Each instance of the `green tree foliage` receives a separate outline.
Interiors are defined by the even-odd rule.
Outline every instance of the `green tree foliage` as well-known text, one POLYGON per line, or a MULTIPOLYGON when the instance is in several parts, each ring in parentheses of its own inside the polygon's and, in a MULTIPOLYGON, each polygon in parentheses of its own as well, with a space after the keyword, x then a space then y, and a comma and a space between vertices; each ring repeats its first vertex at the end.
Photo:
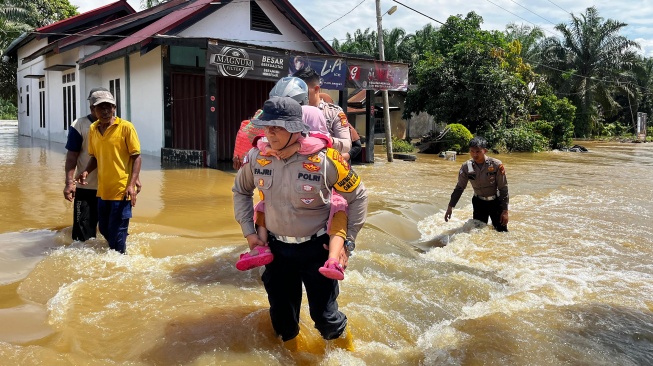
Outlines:
POLYGON ((146 9, 151 8, 158 5, 162 4, 170 0, 142 0, 140 1, 141 9, 146 9))
POLYGON ((530 63, 534 63, 539 61, 541 49, 541 42, 545 37, 544 31, 538 27, 533 27, 526 25, 519 25, 512 23, 506 26, 505 35, 507 42, 517 41, 521 44, 521 48, 519 56, 523 58, 530 63))
MULTIPOLYGON (((77 14, 77 8, 65 0, 0 0, 0 54, 4 56, 4 52, 11 43, 22 34, 44 26, 60 20, 68 18, 77 14)), ((16 103, 16 78, 17 60, 11 59, 0 62, 0 98, 16 103)))
POLYGON ((373 56, 378 55, 378 43, 375 31, 372 31, 369 27, 363 31, 357 29, 353 34, 347 33, 345 41, 341 44, 335 38, 333 44, 334 49, 340 52, 373 56))
MULTIPOLYGON (((339 52, 372 56, 375 59, 380 59, 378 45, 377 32, 371 30, 368 28, 363 31, 357 29, 353 34, 347 33, 345 41, 341 43, 335 38, 332 43, 333 48, 339 52)), ((392 61, 409 62, 412 56, 411 52, 403 45, 407 40, 407 34, 405 30, 401 28, 394 28, 390 30, 384 29, 383 35, 384 39, 384 52, 385 60, 392 61)))
POLYGON ((614 97, 619 93, 625 94, 628 99, 637 99, 633 83, 634 77, 632 69, 637 66, 637 56, 635 50, 640 47, 637 43, 619 35, 619 31, 628 24, 600 17, 597 8, 591 7, 579 16, 573 15, 570 24, 557 24, 556 29, 563 35, 563 39, 547 38, 542 44, 542 61, 544 66, 539 70, 549 76, 549 80, 557 93, 569 96, 578 109, 575 124, 575 132, 577 136, 586 137, 598 132, 599 111, 607 116, 614 115, 621 106, 614 97))
POLYGON ((14 104, 7 100, 3 99, 0 98, 0 119, 8 120, 12 120, 17 118, 17 108, 14 104))
POLYGON ((572 145, 574 129, 573 121, 575 116, 576 108, 567 98, 559 99, 554 95, 550 94, 538 97, 539 106, 538 111, 541 119, 533 123, 533 126, 536 131, 548 139, 549 148, 554 149, 558 149, 572 145))
POLYGON ((502 131, 499 135, 500 137, 496 146, 502 146, 509 152, 540 152, 548 149, 548 140, 534 129, 534 126, 530 124, 524 124, 519 126, 502 131))
POLYGON ((519 42, 514 43, 512 50, 502 33, 481 30, 482 18, 471 11, 464 19, 460 16, 451 16, 437 33, 432 45, 433 52, 428 52, 424 60, 418 62, 415 66, 417 89, 409 91, 404 112, 404 118, 409 118, 411 114, 426 111, 439 121, 461 123, 473 132, 488 126, 497 127, 503 123, 514 123, 523 118, 526 111, 523 103, 528 97, 528 86, 532 72, 519 58, 519 42))

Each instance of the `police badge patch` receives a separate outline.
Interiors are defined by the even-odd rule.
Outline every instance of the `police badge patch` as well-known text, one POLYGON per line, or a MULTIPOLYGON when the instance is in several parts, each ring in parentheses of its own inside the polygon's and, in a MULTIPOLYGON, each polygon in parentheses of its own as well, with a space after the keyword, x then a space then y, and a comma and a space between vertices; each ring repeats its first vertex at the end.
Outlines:
POLYGON ((303 167, 307 170, 311 172, 316 172, 320 170, 320 167, 314 164, 304 163, 303 162, 303 167))
POLYGON ((256 159, 257 163, 262 166, 265 166, 271 163, 271 160, 265 159, 256 159))
POLYGON ((342 111, 338 113, 338 116, 340 120, 342 126, 344 127, 348 126, 348 121, 346 116, 344 112, 342 111))

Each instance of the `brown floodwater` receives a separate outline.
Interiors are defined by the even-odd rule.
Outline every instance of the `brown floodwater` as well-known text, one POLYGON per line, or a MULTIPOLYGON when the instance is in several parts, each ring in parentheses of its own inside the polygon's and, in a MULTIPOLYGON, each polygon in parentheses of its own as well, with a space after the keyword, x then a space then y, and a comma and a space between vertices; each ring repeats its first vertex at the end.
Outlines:
POLYGON ((240 273, 233 264, 247 246, 234 219, 231 192, 235 172, 160 165, 157 158, 145 157, 141 179, 143 186, 130 227, 127 256, 108 251, 103 238, 83 243, 71 242, 72 205, 63 199, 64 145, 18 136, 14 126, 0 127, 0 365, 368 365, 651 365, 653 356, 653 144, 583 142, 589 153, 554 152, 494 155, 506 165, 511 195, 510 232, 500 233, 471 221, 471 186, 466 191, 448 223, 442 217, 465 155, 452 162, 430 155, 418 155, 417 161, 386 163, 383 152, 378 152, 375 164, 355 167, 369 190, 369 216, 341 285, 340 308, 349 318, 355 349, 352 353, 324 343, 313 328, 305 301, 301 317, 301 352, 289 352, 273 335, 259 269, 240 273))

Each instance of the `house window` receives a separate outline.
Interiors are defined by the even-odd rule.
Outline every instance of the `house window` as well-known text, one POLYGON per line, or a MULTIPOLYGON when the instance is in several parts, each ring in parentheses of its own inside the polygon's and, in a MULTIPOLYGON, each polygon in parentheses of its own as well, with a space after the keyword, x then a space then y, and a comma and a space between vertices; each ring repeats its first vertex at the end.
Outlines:
POLYGON ((62 82, 63 86, 62 90, 63 98, 63 129, 66 130, 77 117, 76 100, 76 96, 75 73, 62 74, 62 82))
POLYGON ((45 79, 40 79, 39 82, 39 116, 40 128, 44 128, 46 127, 45 118, 46 109, 45 108, 45 79))
POLYGON ((256 2, 252 0, 250 3, 250 29, 257 31, 270 33, 281 34, 281 33, 271 20, 256 2))
POLYGON ((29 85, 26 85, 26 114, 29 118, 30 114, 30 106, 29 89, 29 85))
POLYGON ((117 116, 121 116, 120 89, 120 79, 114 79, 109 81, 109 90, 114 97, 114 98, 116 102, 116 114, 117 116))

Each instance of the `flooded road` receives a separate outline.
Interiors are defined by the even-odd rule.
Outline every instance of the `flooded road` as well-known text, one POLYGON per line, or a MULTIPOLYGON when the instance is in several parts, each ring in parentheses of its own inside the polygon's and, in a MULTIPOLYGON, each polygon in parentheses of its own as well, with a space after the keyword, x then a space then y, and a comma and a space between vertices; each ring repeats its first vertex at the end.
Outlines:
POLYGON ((73 206, 63 198, 64 145, 17 136, 15 129, 1 128, 0 139, 0 365, 343 365, 653 365, 653 144, 583 143, 591 152, 493 155, 505 163, 511 194, 509 234, 471 223, 471 186, 465 192, 449 223, 442 218, 465 156, 449 162, 432 155, 419 155, 416 162, 385 163, 381 151, 375 164, 355 167, 368 189, 370 198, 369 216, 341 285, 340 308, 349 318, 356 350, 348 352, 326 346, 312 325, 304 299, 301 336, 307 352, 288 352, 273 335, 267 311, 267 299, 258 270, 238 272, 233 264, 247 245, 234 218, 231 191, 235 172, 161 166, 157 158, 145 157, 141 179, 143 186, 130 227, 127 257, 107 250, 103 239, 78 244, 70 240, 73 206))

